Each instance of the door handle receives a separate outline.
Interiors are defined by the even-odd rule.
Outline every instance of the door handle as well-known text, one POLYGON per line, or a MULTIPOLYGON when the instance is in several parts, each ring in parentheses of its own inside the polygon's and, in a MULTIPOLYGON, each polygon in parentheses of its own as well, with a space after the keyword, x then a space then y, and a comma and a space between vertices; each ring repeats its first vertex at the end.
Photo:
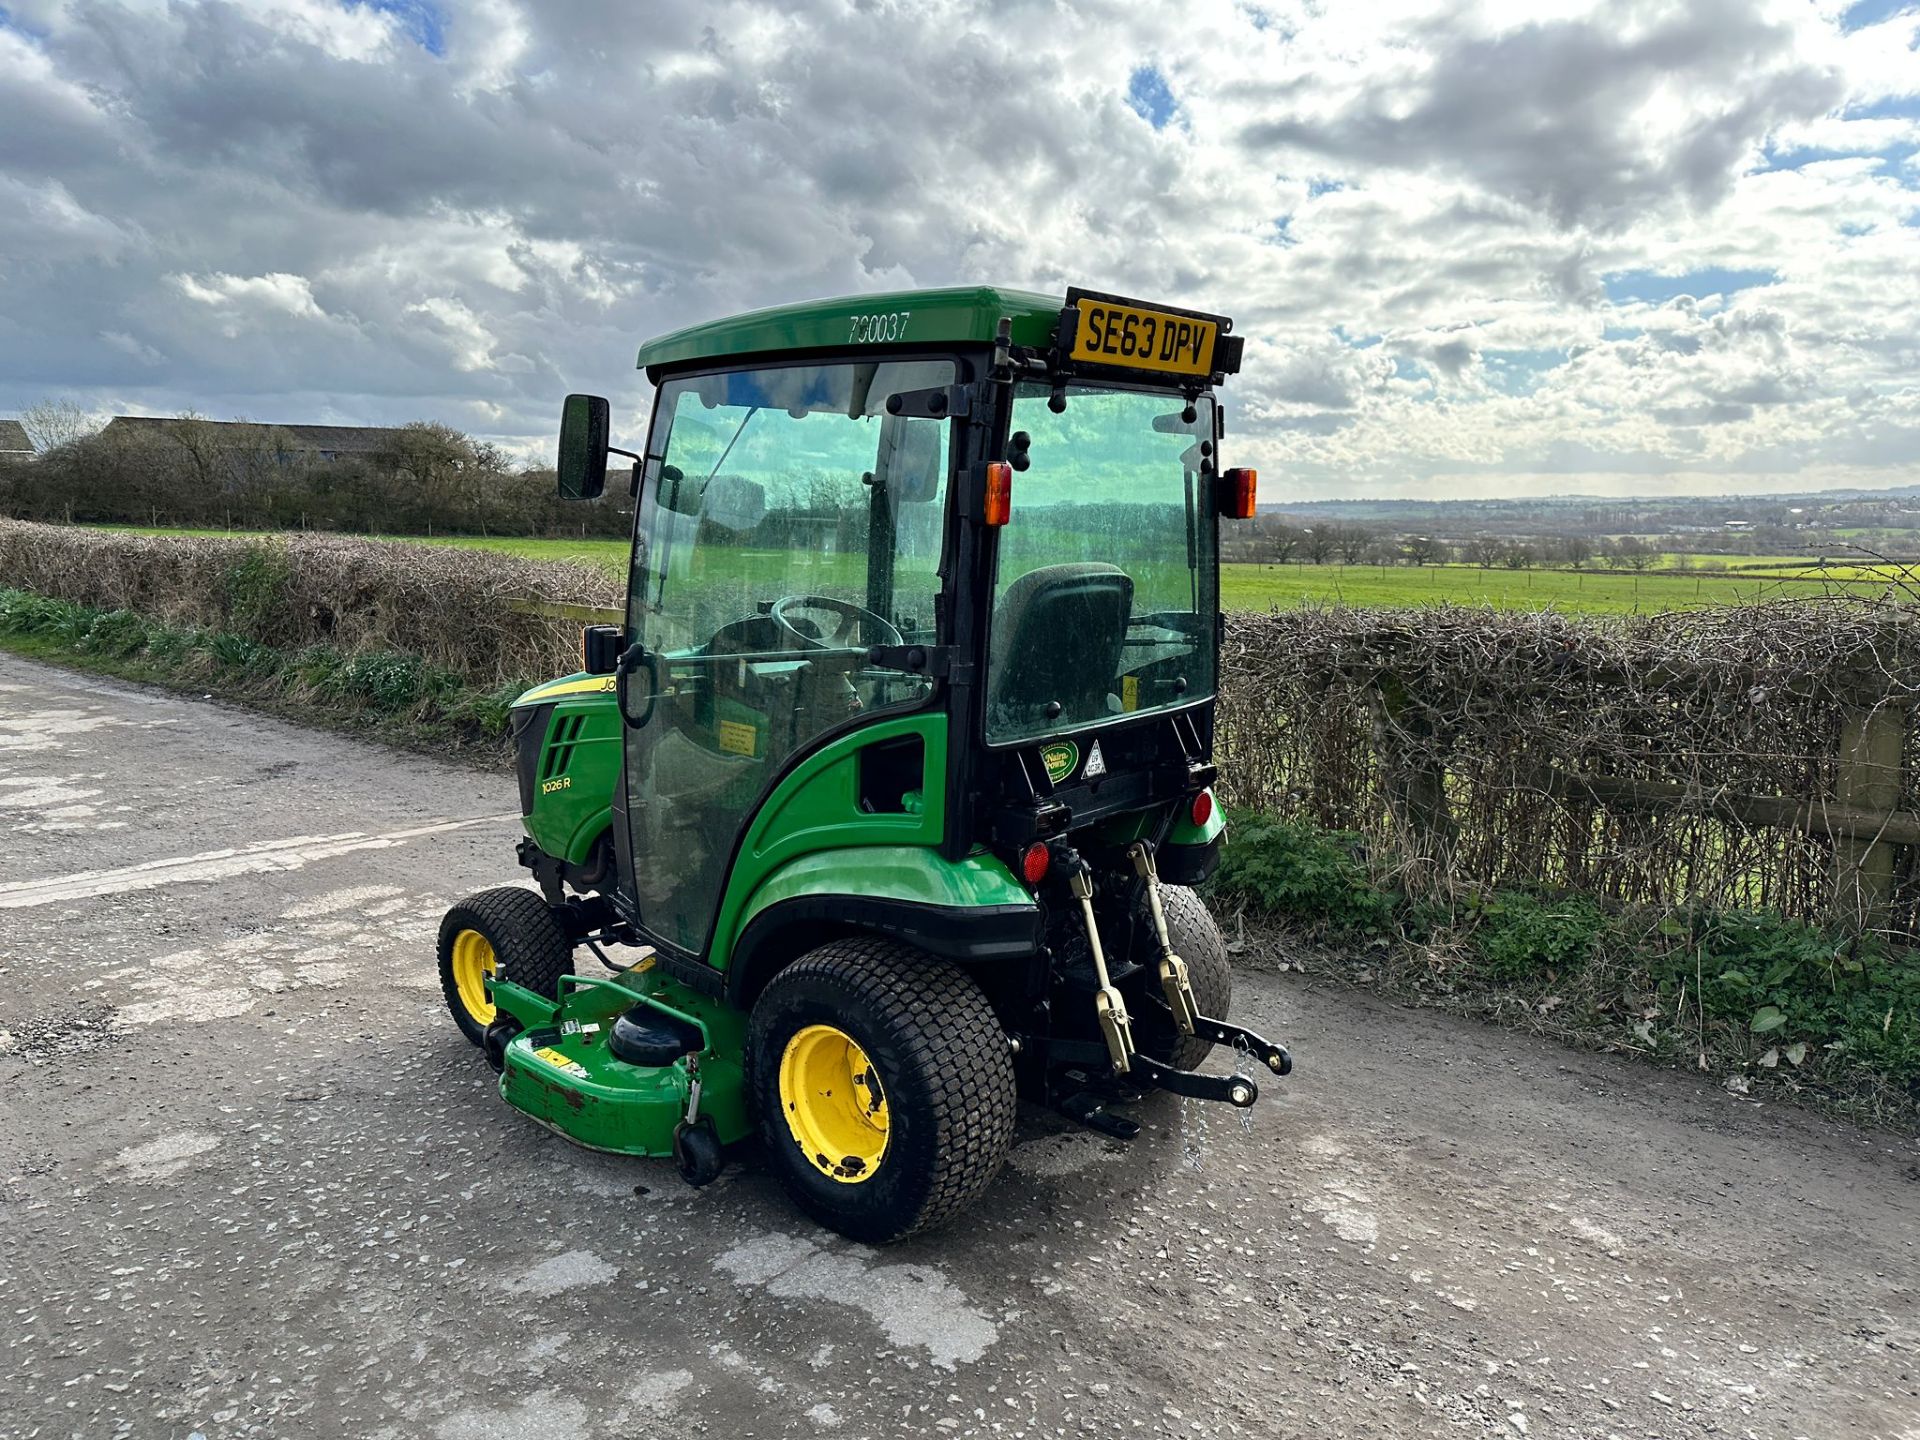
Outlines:
POLYGON ((626 648, 618 660, 615 673, 617 705, 624 723, 631 728, 641 728, 651 719, 658 698, 659 678, 657 655, 638 642, 626 648), (644 709, 636 715, 632 707, 631 678, 638 671, 646 675, 646 693, 644 709))

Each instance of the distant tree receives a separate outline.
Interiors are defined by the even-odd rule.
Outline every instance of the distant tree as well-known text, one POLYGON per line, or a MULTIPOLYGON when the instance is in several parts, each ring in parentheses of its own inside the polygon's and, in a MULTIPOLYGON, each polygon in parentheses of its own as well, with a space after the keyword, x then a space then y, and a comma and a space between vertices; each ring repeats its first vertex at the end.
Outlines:
POLYGON ((1307 539, 1296 524, 1274 524, 1261 532, 1261 538, 1274 564, 1286 564, 1300 548, 1300 541, 1307 539))
POLYGON ((1302 553, 1309 562, 1316 565, 1325 564, 1334 552, 1334 528, 1324 525, 1303 530, 1300 546, 1302 553))
POLYGON ((1376 537, 1368 548, 1363 557, 1365 563, 1386 566, 1397 565, 1404 558, 1396 542, 1387 537, 1376 537))
POLYGON ((1349 525, 1337 527, 1332 531, 1332 544, 1342 563, 1350 565, 1359 563, 1375 540, 1374 532, 1363 526, 1349 525))
POLYGON ((1594 544, 1588 537, 1577 535, 1567 535, 1561 537, 1558 543, 1559 558, 1570 568, 1576 570, 1582 569, 1594 559, 1594 544))
POLYGON ((1451 556, 1451 549, 1444 539, 1431 536, 1408 536, 1401 541, 1402 552, 1410 563, 1417 566, 1446 563, 1451 556))
POLYGON ((1641 538, 1629 535, 1621 537, 1612 543, 1604 556, 1609 568, 1645 571, 1657 560, 1660 552, 1641 538))
POLYGON ((1460 550, 1462 559, 1484 568, 1491 568, 1500 562, 1503 544, 1499 538, 1486 535, 1476 535, 1465 541, 1460 550))
POLYGON ((214 482, 214 469, 220 444, 218 434, 201 415, 188 409, 162 427, 167 438, 183 452, 192 469, 194 480, 206 491, 210 491, 214 482))
POLYGON ((414 421, 396 431, 394 448, 396 468, 412 479, 421 490, 430 494, 452 487, 456 476, 475 461, 475 444, 462 433, 438 422, 414 421))
POLYGON ((20 416, 20 422, 37 453, 43 454, 97 434, 101 427, 97 419, 71 398, 47 399, 26 409, 20 416))
POLYGON ((1538 558, 1537 550, 1530 544, 1518 540, 1505 542, 1500 549, 1500 563, 1510 570, 1529 569, 1534 566, 1538 558))

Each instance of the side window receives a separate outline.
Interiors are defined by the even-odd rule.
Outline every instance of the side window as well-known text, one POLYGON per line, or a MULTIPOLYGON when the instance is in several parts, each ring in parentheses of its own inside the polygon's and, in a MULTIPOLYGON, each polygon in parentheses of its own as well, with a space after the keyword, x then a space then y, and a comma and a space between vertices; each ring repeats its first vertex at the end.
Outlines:
POLYGON ((871 646, 933 640, 949 449, 950 422, 888 415, 888 395, 953 383, 953 362, 910 361, 748 370, 668 382, 661 390, 654 446, 660 457, 638 520, 629 624, 658 667, 658 699, 645 725, 627 735, 629 771, 648 800, 632 817, 638 886, 654 932, 692 950, 703 944, 717 885, 741 821, 774 773, 796 752, 853 716, 921 704, 931 692, 932 680, 871 664, 871 646))

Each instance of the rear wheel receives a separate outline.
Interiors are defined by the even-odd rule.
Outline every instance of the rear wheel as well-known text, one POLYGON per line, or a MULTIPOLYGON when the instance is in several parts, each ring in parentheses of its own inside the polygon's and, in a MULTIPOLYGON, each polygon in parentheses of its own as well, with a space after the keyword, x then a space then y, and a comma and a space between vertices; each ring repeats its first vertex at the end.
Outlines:
POLYGON ((881 1244, 942 1222, 973 1201, 997 1173, 1011 1140, 1016 1110, 1015 1080, 1008 1039, 980 988, 960 970, 896 942, 858 938, 825 945, 776 975, 754 1005, 749 1024, 748 1068, 766 1148, 792 1197, 819 1223, 857 1240, 881 1244))
POLYGON ((444 996, 458 1028, 476 1046, 483 1045, 497 1012, 486 988, 490 981, 502 977, 549 998, 557 997, 559 976, 572 973, 572 945, 550 907, 538 893, 509 886, 482 891, 455 904, 440 925, 438 948, 440 977, 444 996))
MULTIPOLYGON (((1226 1020, 1231 1002, 1232 978, 1225 942, 1208 908, 1195 891, 1187 886, 1161 885, 1159 891, 1172 949, 1184 960, 1199 1012, 1213 1019, 1226 1020)), ((1168 1016, 1157 1005, 1138 1006, 1135 1017, 1136 1043, 1148 1056, 1182 1070, 1196 1069, 1213 1049, 1213 1042, 1179 1033, 1168 1016)), ((1158 944, 1144 899, 1138 911, 1135 956, 1143 960, 1146 968, 1141 983, 1155 1000, 1162 998, 1158 973, 1158 944)))

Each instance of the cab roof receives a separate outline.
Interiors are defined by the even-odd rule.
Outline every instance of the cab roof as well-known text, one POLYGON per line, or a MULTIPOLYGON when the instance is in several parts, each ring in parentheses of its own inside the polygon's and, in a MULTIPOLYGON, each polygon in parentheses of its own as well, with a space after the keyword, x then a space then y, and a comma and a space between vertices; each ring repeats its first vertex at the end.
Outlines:
POLYGON ((677 330, 646 341, 639 350, 638 366, 650 372, 700 361, 768 352, 845 348, 875 344, 929 344, 992 343, 1001 317, 1011 318, 1014 344, 1040 348, 1050 343, 1065 297, 988 285, 875 293, 811 301, 750 312, 677 330))

